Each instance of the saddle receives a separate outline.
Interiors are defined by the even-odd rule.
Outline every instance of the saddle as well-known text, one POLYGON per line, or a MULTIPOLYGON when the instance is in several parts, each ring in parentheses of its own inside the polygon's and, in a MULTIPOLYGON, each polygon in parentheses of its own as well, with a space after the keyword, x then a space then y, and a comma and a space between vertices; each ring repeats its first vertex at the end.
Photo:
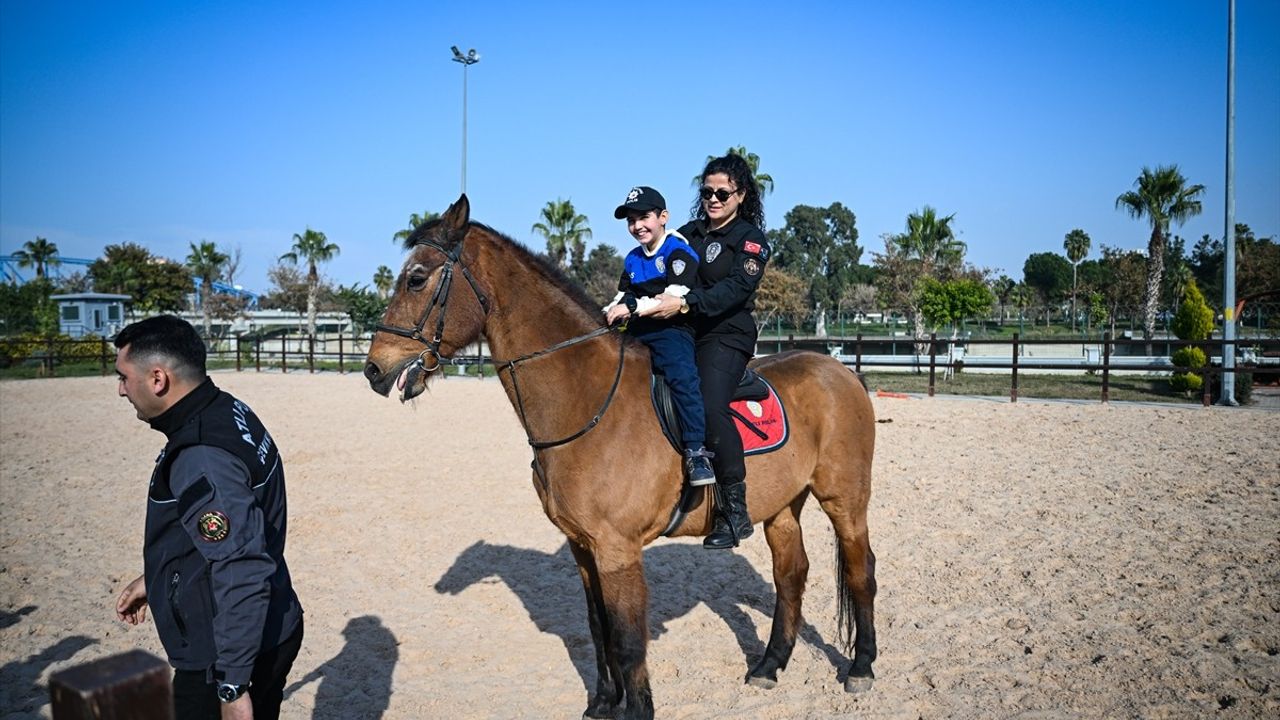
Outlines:
MULTIPOLYGON (((734 416, 746 456, 770 452, 783 446, 789 438, 789 427, 780 397, 767 380, 751 369, 747 369, 741 379, 730 404, 730 414, 734 416)), ((683 447, 680 441, 680 426, 668 385, 662 376, 651 375, 651 399, 663 434, 677 454, 681 454, 683 447)), ((691 487, 686 482, 663 535, 668 536, 679 528, 687 514, 700 506, 706 495, 706 487, 691 487)), ((717 485, 709 487, 719 490, 717 485)))

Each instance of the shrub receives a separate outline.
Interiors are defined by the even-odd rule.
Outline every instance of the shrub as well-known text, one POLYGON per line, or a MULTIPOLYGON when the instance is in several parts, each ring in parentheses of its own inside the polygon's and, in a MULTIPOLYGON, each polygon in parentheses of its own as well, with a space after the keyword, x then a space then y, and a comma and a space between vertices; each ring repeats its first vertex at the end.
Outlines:
MULTIPOLYGON (((1172 353, 1171 359, 1174 365, 1193 369, 1204 367, 1208 361, 1204 351, 1197 347, 1184 347, 1172 353)), ((1203 387, 1203 379, 1200 375, 1193 372, 1187 372, 1175 371, 1170 380, 1170 385, 1174 390, 1183 392, 1188 394, 1199 390, 1203 387)))

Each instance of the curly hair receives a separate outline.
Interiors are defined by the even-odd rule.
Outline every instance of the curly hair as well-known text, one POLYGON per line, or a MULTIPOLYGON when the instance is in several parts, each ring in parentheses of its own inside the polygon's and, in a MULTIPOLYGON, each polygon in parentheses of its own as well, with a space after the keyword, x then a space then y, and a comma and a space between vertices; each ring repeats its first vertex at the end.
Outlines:
MULTIPOLYGON (((762 231, 766 229, 763 203, 755 177, 748 163, 741 156, 731 153, 724 156, 715 158, 708 162, 701 175, 701 183, 705 183, 706 179, 712 174, 725 174, 744 195, 737 212, 739 216, 762 231)), ((707 220, 706 210, 700 195, 695 195, 690 215, 697 220, 707 220)))

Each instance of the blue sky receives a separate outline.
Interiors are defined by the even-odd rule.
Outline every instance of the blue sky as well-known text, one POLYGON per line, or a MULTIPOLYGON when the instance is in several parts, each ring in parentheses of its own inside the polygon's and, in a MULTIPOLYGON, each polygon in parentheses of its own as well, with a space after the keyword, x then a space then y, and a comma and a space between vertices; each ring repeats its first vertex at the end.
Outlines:
MULTIPOLYGON (((708 155, 745 144, 777 184, 765 205, 770 228, 780 227, 792 206, 842 203, 855 212, 862 247, 878 251, 882 234, 901 231, 907 214, 927 204, 951 214, 972 262, 1019 276, 1027 254, 1062 250, 1063 235, 1079 226, 1100 245, 1145 249, 1148 228, 1113 208, 1144 166, 1177 163, 1191 182, 1206 185, 1203 214, 1176 231, 1190 241, 1223 231, 1227 0, 948 2, 461 3, 39 2, 5 0, 0 6, 0 255, 39 235, 56 242, 65 256, 95 258, 107 244, 133 241, 180 261, 200 239, 242 249, 245 261, 237 282, 263 292, 268 268, 306 226, 322 231, 343 250, 323 271, 337 283, 369 282, 378 264, 399 268, 403 254, 390 240, 413 212, 442 211, 460 192, 463 66, 451 61, 450 45, 478 49, 483 60, 469 69, 467 188, 474 218, 540 250, 530 227, 547 201, 567 197, 590 219, 594 239, 627 250, 633 242, 611 212, 633 184, 654 185, 666 195, 678 225, 694 196, 690 182, 708 155)), ((1237 0, 1236 217, 1262 235, 1280 235, 1280 1, 1237 0)))

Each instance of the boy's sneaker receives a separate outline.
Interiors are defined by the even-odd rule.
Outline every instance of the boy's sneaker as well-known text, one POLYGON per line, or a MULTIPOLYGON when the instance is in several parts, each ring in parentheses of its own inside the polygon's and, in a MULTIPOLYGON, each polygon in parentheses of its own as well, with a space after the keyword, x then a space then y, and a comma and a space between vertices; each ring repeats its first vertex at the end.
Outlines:
POLYGON ((717 481, 709 460, 714 455, 703 447, 696 450, 685 450, 685 470, 689 484, 694 487, 714 484, 717 481))

